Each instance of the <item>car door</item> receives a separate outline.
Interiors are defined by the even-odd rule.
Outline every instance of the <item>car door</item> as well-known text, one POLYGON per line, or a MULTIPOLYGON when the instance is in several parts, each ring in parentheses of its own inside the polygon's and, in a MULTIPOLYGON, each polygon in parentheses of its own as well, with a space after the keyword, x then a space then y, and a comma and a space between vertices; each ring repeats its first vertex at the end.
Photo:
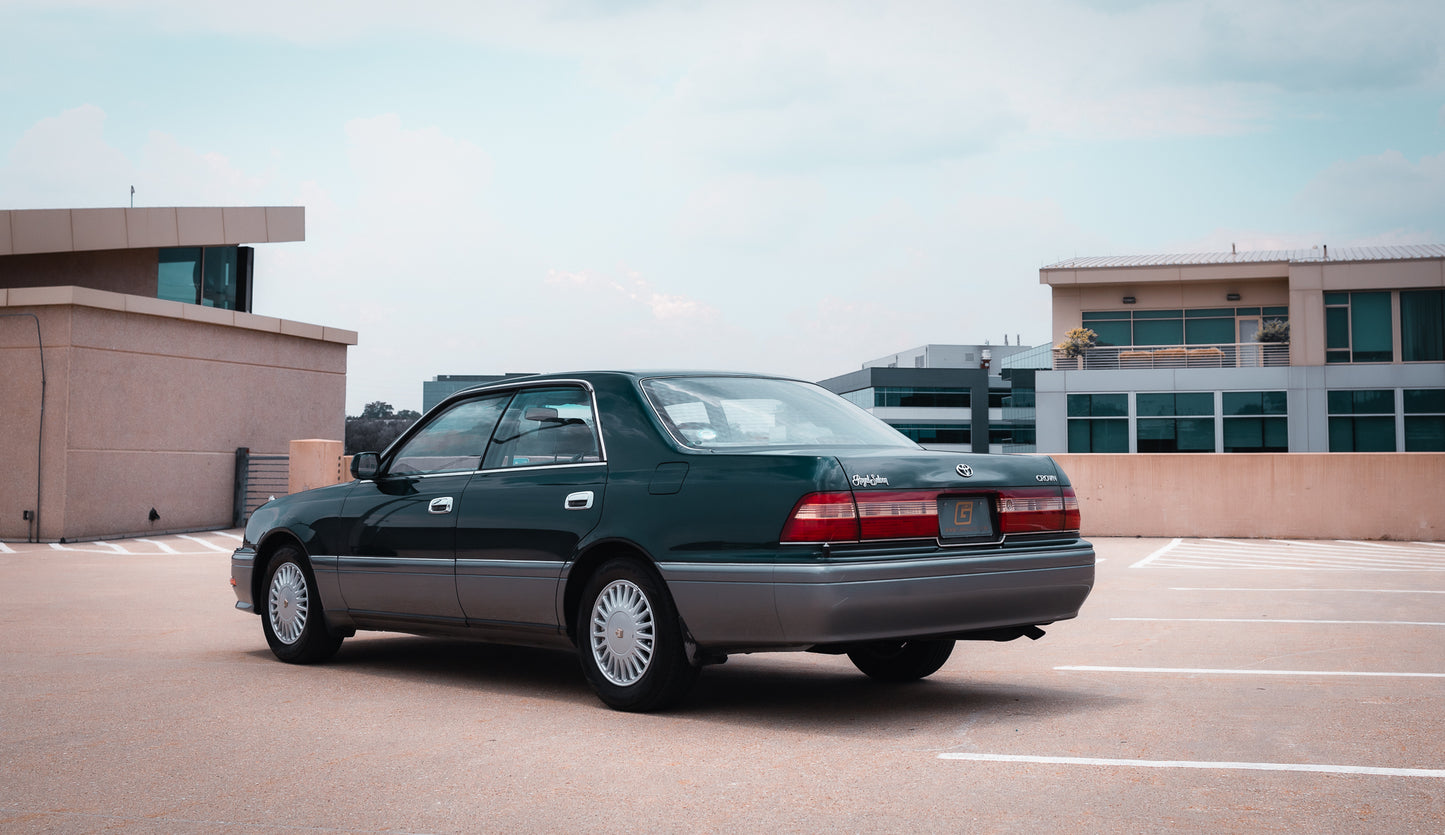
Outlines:
POLYGON ((606 480, 606 467, 591 390, 579 384, 521 389, 499 424, 480 471, 471 477, 464 494, 457 529, 457 592, 467 620, 475 625, 492 624, 555 631, 563 622, 557 609, 557 588, 564 567, 583 536, 599 523, 606 480))
POLYGON ((347 497, 343 513, 352 523, 348 553, 338 559, 339 583, 348 608, 352 613, 459 621, 464 617, 455 591, 455 532, 460 501, 510 397, 509 393, 462 400, 427 418, 427 422, 384 461, 376 478, 360 481, 347 497))

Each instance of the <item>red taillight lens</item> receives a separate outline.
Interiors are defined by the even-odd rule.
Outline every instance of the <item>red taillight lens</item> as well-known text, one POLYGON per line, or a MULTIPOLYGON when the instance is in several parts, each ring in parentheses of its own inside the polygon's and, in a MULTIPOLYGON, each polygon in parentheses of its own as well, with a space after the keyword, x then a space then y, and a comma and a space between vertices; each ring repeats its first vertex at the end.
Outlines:
POLYGON ((1002 534, 1078 530, 1079 515, 1077 499, 1071 487, 1063 488, 1019 488, 1002 490, 998 498, 1000 527, 1002 534))
POLYGON ((781 542, 809 542, 858 541, 860 537, 857 511, 850 491, 806 494, 795 506, 780 536, 781 542))
POLYGON ((1064 507, 1064 519, 1063 530, 1070 531, 1079 531, 1081 527, 1081 517, 1079 501, 1075 492, 1071 486, 1064 486, 1062 492, 1064 507))
POLYGON ((857 505, 862 538, 866 540, 912 538, 936 538, 938 534, 938 491, 921 491, 901 492, 887 491, 883 492, 862 492, 857 494, 857 505))

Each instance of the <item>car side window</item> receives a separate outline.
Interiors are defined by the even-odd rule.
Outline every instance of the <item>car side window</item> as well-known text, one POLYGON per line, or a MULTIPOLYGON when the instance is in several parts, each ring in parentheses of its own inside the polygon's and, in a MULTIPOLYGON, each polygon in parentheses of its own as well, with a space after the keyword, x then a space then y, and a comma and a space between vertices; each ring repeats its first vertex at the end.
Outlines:
POLYGON ((492 434, 510 399, 510 394, 467 400, 457 403, 432 419, 405 443, 391 459, 388 470, 393 475, 407 475, 476 470, 492 434))
POLYGON ((483 467, 489 469, 597 462, 601 460, 595 417, 591 397, 580 387, 523 390, 518 393, 504 415, 486 455, 483 467))

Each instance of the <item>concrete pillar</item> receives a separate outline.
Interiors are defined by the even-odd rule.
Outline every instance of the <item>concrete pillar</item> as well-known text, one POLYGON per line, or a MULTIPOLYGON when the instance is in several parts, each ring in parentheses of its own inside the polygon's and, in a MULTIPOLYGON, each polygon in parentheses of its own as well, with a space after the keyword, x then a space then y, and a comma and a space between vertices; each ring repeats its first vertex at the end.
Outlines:
POLYGON ((291 440, 289 447, 289 492, 293 493, 338 483, 350 478, 343 469, 342 464, 344 444, 340 441, 319 439, 291 440))

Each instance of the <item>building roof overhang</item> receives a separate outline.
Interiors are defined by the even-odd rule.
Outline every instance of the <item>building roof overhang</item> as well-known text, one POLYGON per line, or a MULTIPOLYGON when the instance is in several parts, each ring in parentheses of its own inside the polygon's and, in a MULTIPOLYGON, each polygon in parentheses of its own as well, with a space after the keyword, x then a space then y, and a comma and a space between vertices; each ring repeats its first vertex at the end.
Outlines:
POLYGON ((305 208, 300 206, 264 206, 260 207, 169 207, 0 210, 0 256, 87 251, 293 242, 305 240, 305 208))

